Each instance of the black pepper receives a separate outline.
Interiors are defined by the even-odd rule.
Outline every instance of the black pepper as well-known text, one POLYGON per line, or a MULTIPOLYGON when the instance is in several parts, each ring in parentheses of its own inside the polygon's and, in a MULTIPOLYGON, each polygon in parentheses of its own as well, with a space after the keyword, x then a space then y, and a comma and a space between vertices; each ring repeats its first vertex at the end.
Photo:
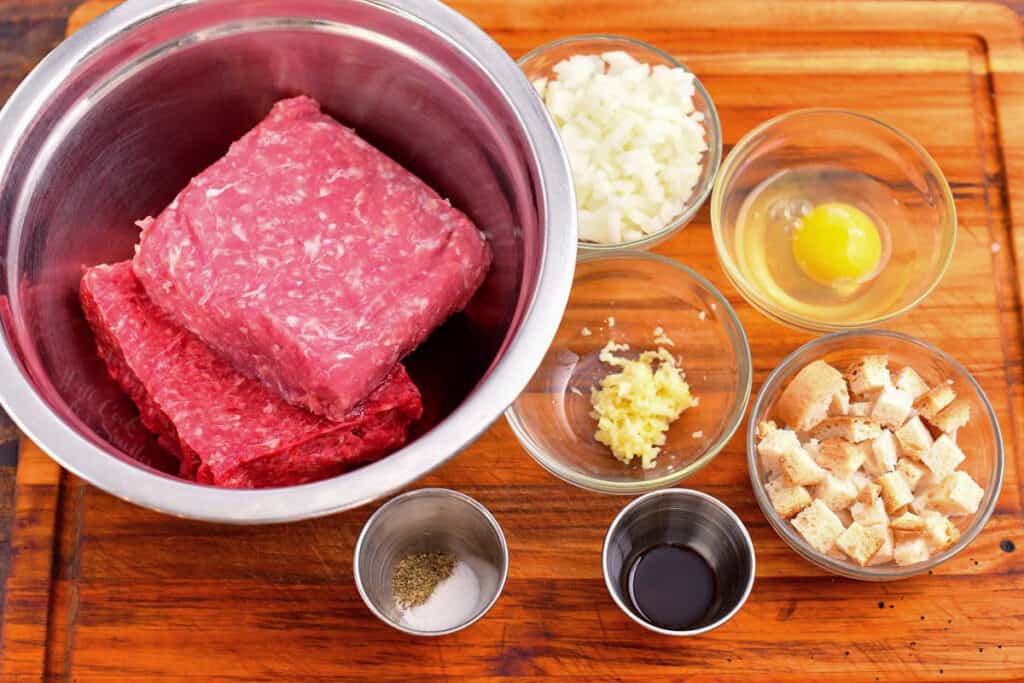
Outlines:
POLYGON ((1000 548, 1003 552, 1010 553, 1015 551, 1015 546, 1014 542, 1009 539, 1005 539, 1000 542, 1000 548))
POLYGON ((440 583, 451 576, 457 559, 449 553, 426 552, 409 554, 396 565, 392 578, 392 590, 395 601, 402 608, 416 607, 426 602, 440 583))

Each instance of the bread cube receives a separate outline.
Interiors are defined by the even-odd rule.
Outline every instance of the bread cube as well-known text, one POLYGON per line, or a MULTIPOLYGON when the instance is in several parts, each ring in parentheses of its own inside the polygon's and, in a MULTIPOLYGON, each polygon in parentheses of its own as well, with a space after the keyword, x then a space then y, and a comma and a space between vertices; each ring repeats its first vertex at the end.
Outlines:
POLYGON ((876 566, 881 564, 885 564, 893 560, 894 544, 894 534, 886 526, 873 526, 868 528, 870 532, 880 537, 883 542, 879 549, 867 564, 870 566, 876 566))
POLYGON ((918 493, 908 507, 909 510, 919 515, 923 514, 930 509, 930 494, 932 490, 929 488, 918 493))
POLYGON ((792 521, 794 527, 815 550, 822 553, 828 553, 832 548, 837 538, 843 533, 844 529, 841 521, 831 509, 823 502, 815 499, 812 504, 799 513, 792 521))
POLYGON ((913 398, 910 393, 891 386, 886 386, 882 390, 875 402, 870 413, 870 418, 882 425, 897 429, 902 426, 910 414, 913 404, 913 398))
POLYGON ((870 482, 858 491, 858 501, 868 505, 871 504, 880 497, 881 488, 876 482, 870 482))
POLYGON ((767 482, 765 488, 769 498, 776 512, 784 519, 789 519, 805 508, 812 504, 812 499, 810 494, 804 486, 794 484, 784 477, 778 477, 767 482))
POLYGON ((788 450, 780 455, 779 462, 782 471, 794 484, 803 485, 810 485, 820 483, 825 477, 826 473, 801 446, 794 450, 788 450))
POLYGON ((955 435, 958 430, 969 422, 971 415, 971 409, 970 405, 966 400, 958 399, 951 403, 934 417, 930 420, 932 424, 938 428, 946 434, 955 435))
POLYGON ((814 488, 814 497, 822 501, 832 510, 837 512, 849 508, 856 499, 858 492, 855 486, 848 479, 840 479, 831 473, 827 473, 823 481, 814 488))
POLYGON ((881 488, 881 498, 885 505, 886 510, 890 515, 895 514, 913 501, 914 497, 913 493, 901 474, 894 471, 883 475, 876 480, 881 488))
POLYGON ((865 357, 846 370, 845 377, 849 385, 849 389, 854 395, 861 396, 878 391, 892 383, 888 367, 888 358, 883 355, 873 355, 865 357))
POLYGON ((927 470, 914 460, 907 458, 900 458, 896 465, 896 471, 900 473, 906 481, 912 491, 915 491, 918 485, 926 476, 927 470))
POLYGON ((914 400, 927 393, 930 389, 927 384, 913 368, 909 366, 904 366, 896 375, 893 380, 896 387, 910 394, 914 400))
POLYGON ((877 498, 868 503, 860 501, 855 502, 850 509, 854 520, 864 526, 888 526, 889 520, 884 503, 881 498, 877 498))
POLYGON ((821 421, 811 432, 811 436, 822 441, 834 438, 842 439, 854 443, 858 443, 876 438, 881 434, 881 427, 878 423, 866 418, 844 416, 829 418, 821 421))
POLYGON ((888 430, 883 430, 880 435, 870 442, 870 451, 863 465, 865 471, 871 475, 878 476, 887 472, 893 471, 897 463, 899 452, 896 440, 892 432, 888 430))
POLYGON ((834 368, 820 359, 803 367, 797 374, 782 393, 776 406, 777 414, 785 425, 797 431, 804 432, 809 430, 829 415, 830 410, 841 409, 836 412, 844 412, 848 409, 849 399, 847 387, 842 375, 834 368))
POLYGON ((921 456, 921 460, 924 464, 934 475, 937 480, 941 480, 956 469, 965 459, 965 455, 952 439, 948 435, 944 434, 935 440, 928 452, 921 456))
POLYGON ((835 545, 861 566, 865 566, 874 554, 880 549, 884 542, 884 538, 855 521, 836 539, 835 545))
POLYGON ((869 417, 872 407, 872 403, 867 401, 862 401, 860 402, 855 402, 850 404, 847 415, 854 417, 869 417))
POLYGON ((960 531, 946 516, 936 511, 928 510, 922 514, 924 529, 923 535, 931 551, 936 552, 942 551, 955 543, 960 537, 960 531))
POLYGON ((900 566, 906 566, 929 560, 930 554, 926 542, 923 537, 918 536, 898 541, 895 543, 893 554, 895 562, 900 566))
POLYGON ((925 527, 924 519, 918 515, 908 511, 901 514, 895 517, 890 521, 889 525, 894 531, 917 532, 923 531, 925 527))
POLYGON ((956 471, 946 476, 936 488, 930 493, 929 502, 934 510, 947 515, 964 515, 976 513, 984 494, 984 489, 977 484, 968 474, 962 471, 956 471))
POLYGON ((757 444, 757 451, 761 458, 762 463, 766 471, 770 473, 778 473, 782 471, 780 459, 784 453, 802 451, 799 440, 795 432, 787 429, 776 429, 768 432, 757 444))
POLYGON ((935 387, 915 401, 914 407, 921 416, 930 422, 945 408, 956 398, 956 393, 952 386, 946 383, 942 383, 935 387))
POLYGON ((870 477, 862 471, 859 470, 854 472, 850 475, 849 480, 855 487, 859 494, 865 487, 872 483, 870 477))
POLYGON ((849 509, 834 511, 837 517, 843 525, 845 527, 847 527, 854 521, 851 514, 849 509))
POLYGON ((859 469, 866 459, 865 449, 860 446, 841 439, 827 439, 820 444, 819 452, 816 458, 817 463, 837 476, 842 479, 846 479, 859 469))
POLYGON ((896 431, 895 436, 904 454, 919 459, 930 450, 933 440, 931 434, 920 418, 914 417, 908 421, 896 431))
POLYGON ((779 428, 774 421, 768 420, 761 420, 756 427, 756 436, 759 441, 763 439, 779 428))

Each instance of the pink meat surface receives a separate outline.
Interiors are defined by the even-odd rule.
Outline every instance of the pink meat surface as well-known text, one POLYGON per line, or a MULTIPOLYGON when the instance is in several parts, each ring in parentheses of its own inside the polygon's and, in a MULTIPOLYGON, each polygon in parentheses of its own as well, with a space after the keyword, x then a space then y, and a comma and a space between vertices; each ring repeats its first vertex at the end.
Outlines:
POLYGON ((326 114, 307 96, 278 101, 265 120, 232 145, 226 155, 193 179, 158 217, 139 222, 143 230, 133 269, 153 301, 246 374, 257 377, 290 402, 333 419, 341 419, 388 376, 397 363, 452 314, 464 308, 483 281, 492 259, 489 245, 470 220, 412 174, 326 114))
POLYGON ((240 374, 192 334, 183 329, 149 300, 127 261, 88 269, 82 280, 80 294, 86 317, 96 336, 98 349, 112 376, 138 405, 144 425, 159 436, 160 443, 181 459, 180 475, 200 482, 235 488, 257 488, 298 484, 334 476, 358 464, 379 458, 404 444, 408 426, 422 414, 421 396, 401 364, 396 365, 382 384, 341 421, 333 422, 287 403, 258 381, 240 374))

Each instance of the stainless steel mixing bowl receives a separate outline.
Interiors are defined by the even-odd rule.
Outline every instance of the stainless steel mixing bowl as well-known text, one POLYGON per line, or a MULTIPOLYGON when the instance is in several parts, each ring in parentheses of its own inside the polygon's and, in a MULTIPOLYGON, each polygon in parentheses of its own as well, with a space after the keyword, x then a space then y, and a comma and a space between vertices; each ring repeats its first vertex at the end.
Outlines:
POLYGON ((4 348, 0 349, 0 400, 24 431, 66 468, 103 489, 144 506, 199 519, 244 523, 280 521, 318 516, 362 504, 403 487, 455 455, 500 416, 535 371, 558 326, 571 285, 576 241, 575 205, 569 169, 555 131, 529 83, 505 52, 469 21, 434 0, 130 0, 65 41, 34 70, 0 113, 0 315, 4 348), (397 159, 470 215, 493 243, 496 261, 487 281, 463 316, 452 319, 407 361, 427 410, 409 446, 379 462, 317 484, 256 491, 221 490, 175 479, 168 459, 141 427, 130 403, 107 375, 81 315, 76 294, 82 266, 130 258, 137 235, 133 220, 158 212, 191 177, 225 152, 227 145, 260 120, 276 99, 300 93, 316 97, 327 111, 397 159))

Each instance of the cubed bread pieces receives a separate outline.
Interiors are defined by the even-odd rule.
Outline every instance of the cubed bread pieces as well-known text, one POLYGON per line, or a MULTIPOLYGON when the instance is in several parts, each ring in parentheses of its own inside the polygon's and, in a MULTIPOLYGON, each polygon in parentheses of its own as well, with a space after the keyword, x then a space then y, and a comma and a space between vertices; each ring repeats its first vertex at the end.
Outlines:
POLYGON ((871 440, 869 453, 863 464, 864 470, 869 474, 877 476, 893 470, 898 460, 899 450, 893 433, 888 430, 882 430, 879 436, 871 440))
POLYGON ((897 541, 894 546, 893 556, 897 565, 902 566, 906 566, 929 560, 930 554, 926 542, 923 537, 917 536, 897 541))
POLYGON ((789 450, 780 455, 779 462, 782 471, 794 484, 803 485, 812 485, 821 482, 825 477, 826 473, 803 448, 798 446, 796 450, 789 450))
POLYGON ((946 476, 936 488, 929 494, 929 503, 935 511, 949 515, 963 515, 976 513, 981 500, 984 496, 984 489, 977 484, 966 472, 956 471, 946 476))
POLYGON ((808 431, 828 416, 831 410, 845 413, 848 408, 849 398, 846 384, 841 373, 824 361, 818 360, 807 365, 799 371, 783 392, 776 406, 777 415, 785 425, 797 431, 803 432, 808 431))
POLYGON ((831 473, 827 473, 823 481, 814 488, 814 498, 822 501, 832 510, 836 512, 849 508, 855 501, 858 493, 856 487, 847 479, 840 479, 831 473))
POLYGON ((894 534, 885 526, 872 526, 868 527, 869 531, 882 539, 882 544, 878 550, 868 563, 868 566, 874 566, 887 563, 893 561, 894 541, 894 534))
POLYGON ((867 401, 862 401, 860 402, 855 402, 850 404, 847 415, 854 417, 869 417, 872 407, 872 403, 867 401))
POLYGON ((951 403, 930 420, 932 424, 946 434, 953 435, 970 421, 971 413, 971 409, 970 405, 966 400, 958 399, 951 403))
POLYGON ((938 482, 956 469, 965 459, 965 455, 953 440, 948 435, 944 434, 935 440, 931 448, 920 458, 923 463, 933 474, 938 482))
POLYGON ((778 477, 771 480, 765 485, 765 489, 776 512, 784 519, 789 519, 811 504, 812 500, 810 493, 804 486, 794 484, 784 477, 778 477))
POLYGON ((856 396, 863 396, 881 390, 892 382, 888 368, 888 357, 883 355, 872 355, 864 357, 848 368, 845 374, 845 378, 849 385, 849 391, 856 396))
POLYGON ((757 444, 757 450, 765 470, 771 473, 777 473, 782 471, 781 458, 786 452, 795 452, 803 450, 795 432, 787 429, 775 429, 768 432, 757 444))
POLYGON ((822 553, 828 553, 832 548, 837 538, 843 533, 844 529, 842 522, 832 510, 823 502, 816 499, 811 505, 799 513, 792 521, 794 527, 815 550, 822 553))
POLYGON ((859 494, 865 487, 872 483, 870 477, 862 471, 859 470, 854 472, 850 475, 849 480, 855 487, 859 494))
POLYGON ((910 394, 915 400, 928 392, 930 388, 920 375, 911 366, 904 366, 896 375, 893 380, 896 387, 910 394))
POLYGON ((918 485, 927 474, 927 470, 919 463, 909 458, 900 458, 896 465, 896 471, 900 473, 906 481, 912 491, 915 491, 918 485))
POLYGON ((889 527, 895 531, 916 532, 924 531, 925 526, 924 519, 918 515, 908 511, 901 514, 890 520, 889 527))
POLYGON ((835 540, 835 545, 861 566, 865 566, 874 554, 880 549, 884 542, 884 538, 855 521, 835 540))
POLYGON ((945 408, 956 398, 956 393, 952 386, 947 383, 941 383, 917 399, 913 406, 922 417, 930 422, 945 408))
POLYGON ((821 442, 819 451, 815 459, 817 463, 840 478, 847 479, 862 466, 866 458, 866 449, 859 444, 855 444, 841 439, 828 439, 821 442))
POLYGON ((960 537, 960 531, 953 522, 941 513, 931 510, 927 510, 922 515, 924 526, 924 531, 923 535, 931 551, 938 552, 944 550, 955 543, 960 537))
POLYGON ((778 428, 777 424, 771 420, 761 420, 756 427, 756 435, 758 440, 764 439, 766 437, 772 432, 776 431, 778 428))
POLYGON ((889 520, 884 503, 881 498, 877 498, 869 503, 858 501, 854 503, 850 509, 853 519, 864 526, 875 526, 877 525, 888 526, 889 520))
POLYGON ((870 418, 884 426, 896 429, 902 426, 910 414, 913 404, 913 398, 910 393, 891 386, 887 386, 882 389, 871 410, 870 418))
POLYGON ((914 416, 896 431, 895 436, 904 454, 919 459, 931 449, 933 442, 931 434, 920 418, 914 416))
POLYGON ((835 513, 844 527, 848 527, 853 521, 853 518, 848 508, 844 510, 840 510, 835 513))
POLYGON ((930 506, 930 496, 932 489, 926 489, 916 494, 913 500, 908 507, 910 511, 920 515, 927 511, 930 506))
POLYGON ((881 488, 881 498, 885 505, 886 510, 890 515, 895 514, 913 501, 914 497, 913 493, 901 474, 894 471, 880 476, 877 481, 881 488))
POLYGON ((854 443, 858 443, 876 438, 881 434, 881 426, 876 422, 867 418, 842 416, 840 417, 827 418, 816 425, 811 432, 811 436, 822 441, 833 438, 843 439, 854 443))
POLYGON ((858 491, 858 501, 866 504, 870 504, 879 499, 881 491, 881 487, 876 482, 870 482, 858 491))

